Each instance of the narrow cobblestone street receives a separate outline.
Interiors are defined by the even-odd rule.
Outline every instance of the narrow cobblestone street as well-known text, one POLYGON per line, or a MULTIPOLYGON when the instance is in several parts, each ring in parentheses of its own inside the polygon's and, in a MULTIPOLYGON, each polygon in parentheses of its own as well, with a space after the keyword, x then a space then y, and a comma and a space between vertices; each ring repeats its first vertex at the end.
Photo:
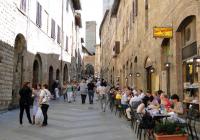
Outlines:
POLYGON ((81 105, 80 100, 75 103, 69 104, 61 100, 59 101, 53 101, 49 110, 49 125, 45 128, 41 128, 37 126, 33 126, 29 125, 25 113, 24 116, 24 126, 19 128, 18 116, 19 110, 10 111, 5 113, 0 114, 0 140, 26 140, 24 139, 31 140, 123 140, 131 140, 136 139, 132 130, 129 123, 123 119, 119 118, 109 111, 104 113, 97 107, 99 107, 97 103, 93 105, 85 104, 87 105, 81 105))

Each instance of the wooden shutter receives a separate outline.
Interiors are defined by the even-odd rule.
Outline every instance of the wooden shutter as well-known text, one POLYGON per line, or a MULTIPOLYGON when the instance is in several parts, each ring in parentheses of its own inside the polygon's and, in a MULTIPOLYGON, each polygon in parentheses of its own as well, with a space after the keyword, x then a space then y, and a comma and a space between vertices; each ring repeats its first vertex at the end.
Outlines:
POLYGON ((58 31, 57 29, 57 43, 59 43, 60 45, 61 41, 60 33, 61 31, 59 25, 57 27, 58 31))
POLYGON ((26 0, 21 0, 20 7, 20 9, 24 11, 25 13, 26 11, 26 0))
POLYGON ((68 36, 66 36, 66 49, 64 50, 68 51, 68 36))
POLYGON ((42 22, 42 7, 39 3, 38 1, 37 3, 37 9, 36 18, 36 22, 37 26, 41 28, 42 22))
POLYGON ((55 22, 52 18, 51 23, 51 38, 55 39, 55 22))

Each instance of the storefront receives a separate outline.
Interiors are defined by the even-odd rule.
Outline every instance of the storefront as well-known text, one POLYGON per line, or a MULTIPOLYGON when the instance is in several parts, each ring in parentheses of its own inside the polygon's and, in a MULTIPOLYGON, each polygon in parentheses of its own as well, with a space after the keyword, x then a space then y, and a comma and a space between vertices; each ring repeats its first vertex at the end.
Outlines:
POLYGON ((188 106, 192 104, 196 109, 199 109, 199 91, 200 85, 199 87, 200 79, 200 60, 198 56, 196 36, 196 17, 194 16, 190 16, 186 18, 185 18, 180 25, 177 31, 179 35, 177 37, 179 41, 177 47, 179 47, 182 54, 181 53, 182 59, 181 58, 182 64, 182 79, 183 87, 183 102, 188 106))

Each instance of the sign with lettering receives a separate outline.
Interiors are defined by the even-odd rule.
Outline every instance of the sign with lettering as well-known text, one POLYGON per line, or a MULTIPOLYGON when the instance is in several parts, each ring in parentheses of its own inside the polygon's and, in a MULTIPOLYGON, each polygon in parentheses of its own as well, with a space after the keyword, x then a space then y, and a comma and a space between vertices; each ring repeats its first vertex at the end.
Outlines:
POLYGON ((173 28, 169 27, 154 27, 153 30, 153 36, 156 38, 172 38, 173 36, 173 28))

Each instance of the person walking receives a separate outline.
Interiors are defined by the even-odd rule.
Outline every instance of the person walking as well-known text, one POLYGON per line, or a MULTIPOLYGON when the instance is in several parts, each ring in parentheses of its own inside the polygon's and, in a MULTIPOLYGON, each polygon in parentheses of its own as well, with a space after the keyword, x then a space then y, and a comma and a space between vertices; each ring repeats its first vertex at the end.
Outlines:
POLYGON ((68 101, 67 96, 67 82, 65 82, 63 83, 62 92, 64 100, 65 103, 67 98, 68 101))
POLYGON ((101 82, 101 84, 97 89, 97 94, 99 94, 101 108, 104 113, 106 110, 107 96, 106 92, 107 94, 106 88, 107 84, 105 82, 101 82))
POLYGON ((87 98, 87 85, 85 80, 82 80, 80 84, 79 84, 81 96, 82 102, 82 104, 85 104, 86 96, 87 98))
POLYGON ((33 108, 33 124, 35 124, 35 117, 38 110, 39 105, 39 101, 41 90, 41 86, 42 85, 38 84, 34 87, 32 96, 34 97, 33 108))
POLYGON ((44 118, 42 126, 47 126, 48 125, 48 121, 47 123, 48 120, 48 116, 47 113, 49 106, 49 102, 51 97, 51 93, 50 92, 47 88, 48 88, 48 85, 46 84, 45 83, 42 87, 42 88, 40 96, 39 105, 40 103, 41 108, 44 118))
POLYGON ((22 119, 23 121, 23 115, 25 109, 27 116, 27 117, 30 124, 32 124, 32 122, 30 114, 30 109, 31 101, 32 91, 30 87, 30 82, 25 82, 23 86, 20 90, 19 92, 20 100, 19 98, 20 113, 19 117, 20 119, 20 125, 23 125, 22 119))
POLYGON ((67 95, 68 103, 71 103, 72 102, 73 94, 73 86, 70 82, 67 86, 67 95))
POLYGON ((94 93, 95 89, 95 85, 92 80, 87 84, 88 89, 89 101, 90 104, 93 104, 94 93))

